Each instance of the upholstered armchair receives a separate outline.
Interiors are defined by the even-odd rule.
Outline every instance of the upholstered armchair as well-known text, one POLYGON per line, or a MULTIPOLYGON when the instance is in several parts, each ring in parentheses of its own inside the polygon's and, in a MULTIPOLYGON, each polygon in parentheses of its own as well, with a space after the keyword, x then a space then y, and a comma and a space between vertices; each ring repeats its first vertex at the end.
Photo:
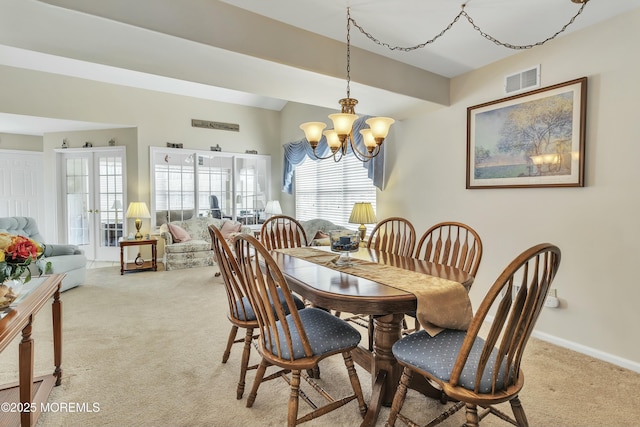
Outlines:
POLYGON ((208 228, 210 224, 218 228, 227 236, 233 233, 252 233, 250 228, 228 219, 221 219, 209 217, 195 217, 184 221, 174 221, 163 224, 160 228, 161 238, 165 239, 163 262, 167 271, 172 270, 196 267, 210 266, 214 264, 211 239, 208 228))

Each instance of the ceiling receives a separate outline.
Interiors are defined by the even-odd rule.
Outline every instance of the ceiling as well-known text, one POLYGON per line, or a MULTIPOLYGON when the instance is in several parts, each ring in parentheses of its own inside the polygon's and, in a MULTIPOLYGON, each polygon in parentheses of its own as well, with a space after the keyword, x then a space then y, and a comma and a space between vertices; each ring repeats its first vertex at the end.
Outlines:
MULTIPOLYGON (((278 110, 290 101, 338 109, 337 100, 345 96, 345 73, 346 9, 351 6, 351 17, 370 35, 392 46, 414 46, 431 39, 447 27, 461 11, 461 0, 272 0, 266 1, 244 0, 111 0, 107 2, 87 2, 83 0, 0 0, 0 64, 185 95, 278 110)), ((423 48, 408 52, 390 50, 375 43, 351 26, 351 95, 360 100, 358 113, 385 114, 401 119, 418 111, 448 105, 448 79, 476 69, 519 52, 499 46, 486 39, 462 16, 441 38, 423 48)), ((563 27, 578 11, 581 5, 565 0, 467 0, 464 10, 481 30, 503 42, 514 44, 532 44, 545 39, 563 27)), ((15 117, 0 114, 0 132, 34 134, 65 130, 117 127, 124 124, 43 121, 36 117, 15 117)), ((560 37, 639 7, 640 0, 590 0, 581 13, 560 37)))

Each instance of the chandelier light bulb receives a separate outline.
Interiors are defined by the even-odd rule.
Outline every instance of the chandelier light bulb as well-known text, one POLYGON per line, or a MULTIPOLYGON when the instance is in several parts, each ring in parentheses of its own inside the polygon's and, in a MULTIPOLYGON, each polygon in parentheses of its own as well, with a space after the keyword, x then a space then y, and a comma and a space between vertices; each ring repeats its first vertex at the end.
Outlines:
POLYGON ((350 135, 352 128, 353 124, 358 117, 356 114, 342 113, 335 113, 328 116, 332 121, 334 126, 334 129, 339 136, 341 140, 344 140, 349 133, 350 135))
POLYGON ((384 117, 376 117, 369 119, 364 122, 369 125, 372 132, 373 137, 376 141, 378 145, 382 143, 387 136, 391 125, 396 121, 392 118, 384 117))
POLYGON ((315 148, 322 137, 322 131, 326 128, 326 124, 322 122, 308 122, 300 125, 300 129, 304 131, 306 138, 311 145, 315 148))
POLYGON ((376 141, 373 136, 372 130, 370 129, 363 129, 359 131, 363 138, 364 143, 369 153, 370 153, 374 150, 377 145, 376 141))
POLYGON ((327 143, 332 152, 336 152, 342 145, 342 143, 337 132, 334 130, 328 130, 323 132, 327 140, 327 143))

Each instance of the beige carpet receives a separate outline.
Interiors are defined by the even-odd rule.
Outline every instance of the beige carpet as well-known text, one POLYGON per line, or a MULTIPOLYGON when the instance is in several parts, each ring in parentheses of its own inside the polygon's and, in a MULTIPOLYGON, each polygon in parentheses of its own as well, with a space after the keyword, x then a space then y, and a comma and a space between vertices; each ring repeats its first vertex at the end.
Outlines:
MULTIPOLYGON (((38 426, 281 426, 286 424, 288 386, 281 379, 262 384, 254 408, 245 408, 245 400, 235 400, 235 391, 239 368, 240 346, 235 346, 228 364, 220 363, 229 328, 226 314, 226 301, 222 281, 213 277, 215 267, 165 272, 140 272, 120 276, 118 267, 89 270, 87 284, 63 293, 64 348, 63 353, 63 384, 52 391, 49 401, 59 404, 84 404, 94 410, 77 412, 63 411, 44 413, 39 419, 38 426)), ((532 339, 524 359, 526 382, 521 398, 532 426, 640 426, 640 407, 637 396, 640 388, 640 375, 606 363, 532 339)), ((51 315, 49 305, 36 317, 34 332, 36 347, 36 376, 52 372, 51 315)), ((348 382, 341 358, 333 358, 320 365, 326 388, 336 397, 347 391, 348 382)), ((339 410, 304 425, 310 426, 357 426, 361 422, 353 401, 339 410)), ((17 381, 17 341, 0 354, 0 383, 17 381)), ((410 391, 406 407, 414 413, 419 412, 434 416, 443 406, 410 391)), ((509 425, 491 415, 482 422, 483 427, 509 425)), ((358 370, 367 399, 370 377, 366 372, 358 370)), ((442 425, 462 424, 463 413, 459 414, 442 425)), ((384 426, 389 409, 384 408, 377 425, 384 426)), ((252 370, 248 375, 248 388, 254 375, 252 370)), ((301 402, 301 412, 309 408, 301 402)))

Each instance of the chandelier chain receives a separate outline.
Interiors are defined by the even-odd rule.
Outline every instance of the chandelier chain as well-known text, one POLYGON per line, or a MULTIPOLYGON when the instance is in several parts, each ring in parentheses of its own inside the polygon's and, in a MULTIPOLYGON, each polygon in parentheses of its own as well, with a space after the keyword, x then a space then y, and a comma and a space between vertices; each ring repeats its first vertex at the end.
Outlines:
MULTIPOLYGON (((351 17, 348 8, 348 24, 351 23, 364 35, 376 44, 387 48, 392 51, 395 50, 407 52, 423 48, 433 43, 447 32, 459 21, 460 17, 465 17, 475 30, 481 34, 486 39, 491 41, 497 45, 516 50, 528 49, 542 45, 547 42, 554 39, 568 28, 583 11, 589 0, 585 0, 576 14, 559 30, 556 33, 542 41, 530 44, 522 45, 516 45, 509 43, 500 41, 500 40, 483 31, 474 21, 471 17, 464 9, 467 4, 462 4, 462 9, 450 23, 438 34, 431 39, 417 45, 408 47, 398 46, 393 46, 388 43, 381 41, 365 30, 351 17)), ((349 30, 346 35, 349 41, 349 30)))
POLYGON ((347 76, 347 98, 350 98, 350 24, 352 20, 350 14, 350 9, 348 6, 347 11, 347 62, 346 66, 347 76))

